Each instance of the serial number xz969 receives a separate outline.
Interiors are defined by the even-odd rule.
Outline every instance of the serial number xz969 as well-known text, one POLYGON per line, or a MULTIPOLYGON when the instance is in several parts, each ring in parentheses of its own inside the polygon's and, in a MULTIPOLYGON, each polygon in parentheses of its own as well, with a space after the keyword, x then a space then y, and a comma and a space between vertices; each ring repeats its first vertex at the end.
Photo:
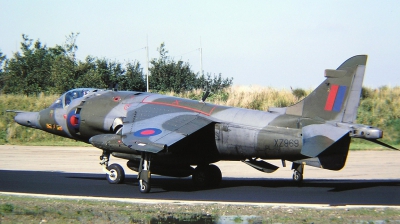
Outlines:
POLYGON ((274 147, 299 147, 299 140, 297 139, 274 139, 275 143, 274 147))

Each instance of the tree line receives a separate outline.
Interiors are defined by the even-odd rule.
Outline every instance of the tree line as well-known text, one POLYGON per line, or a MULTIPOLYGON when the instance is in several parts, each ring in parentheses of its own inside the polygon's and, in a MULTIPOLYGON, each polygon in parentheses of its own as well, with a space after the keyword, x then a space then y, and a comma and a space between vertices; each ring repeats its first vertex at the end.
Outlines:
MULTIPOLYGON (((39 39, 35 40, 29 38, 28 35, 23 34, 20 51, 14 53, 10 59, 0 51, 0 92, 4 94, 17 94, 32 95, 41 93, 56 94, 60 94, 71 89, 81 87, 106 89, 117 84, 119 90, 125 90, 146 91, 146 78, 141 65, 138 61, 129 62, 124 64, 105 58, 100 58, 91 56, 87 56, 83 61, 76 59, 75 54, 78 49, 76 44, 76 40, 79 34, 71 33, 66 39, 64 44, 51 47, 42 44, 39 39)), ((193 72, 189 63, 180 60, 176 61, 169 56, 163 42, 158 49, 159 57, 151 59, 149 70, 150 74, 149 79, 149 84, 151 91, 159 92, 166 91, 173 91, 178 93, 195 89, 207 89, 211 91, 217 91, 223 89, 232 85, 232 78, 224 78, 220 75, 213 75, 209 74, 205 75, 193 72)))

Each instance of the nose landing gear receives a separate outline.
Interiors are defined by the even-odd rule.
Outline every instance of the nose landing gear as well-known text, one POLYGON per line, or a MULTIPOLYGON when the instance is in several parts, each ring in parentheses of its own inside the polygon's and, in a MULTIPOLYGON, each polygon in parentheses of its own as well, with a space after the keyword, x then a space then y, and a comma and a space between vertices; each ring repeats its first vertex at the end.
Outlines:
POLYGON ((109 170, 111 174, 107 174, 107 181, 111 184, 120 184, 124 182, 125 178, 125 173, 123 168, 118 164, 112 164, 106 168, 109 170))
POLYGON ((106 174, 106 178, 109 183, 112 184, 120 184, 124 182, 125 178, 125 173, 123 167, 118 164, 112 164, 108 166, 109 159, 110 155, 110 153, 106 151, 103 151, 103 153, 100 157, 100 166, 101 164, 103 166, 103 170, 106 174))

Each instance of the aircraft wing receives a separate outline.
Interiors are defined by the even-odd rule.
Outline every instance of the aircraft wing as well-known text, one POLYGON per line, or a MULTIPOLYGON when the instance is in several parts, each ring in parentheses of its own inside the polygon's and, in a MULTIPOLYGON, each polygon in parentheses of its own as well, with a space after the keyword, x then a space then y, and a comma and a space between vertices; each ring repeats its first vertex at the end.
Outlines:
POLYGON ((161 115, 137 121, 135 114, 131 113, 125 120, 122 132, 122 142, 130 148, 139 151, 157 153, 163 150, 205 127, 209 124, 215 122, 197 113, 174 113, 161 115))

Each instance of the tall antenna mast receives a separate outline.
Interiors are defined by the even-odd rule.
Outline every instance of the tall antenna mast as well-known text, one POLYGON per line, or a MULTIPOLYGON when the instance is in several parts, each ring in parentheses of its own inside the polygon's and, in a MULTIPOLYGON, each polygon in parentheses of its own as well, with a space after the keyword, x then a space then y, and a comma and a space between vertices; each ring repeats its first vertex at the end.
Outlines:
POLYGON ((201 69, 200 74, 203 75, 203 70, 202 55, 202 49, 201 36, 200 37, 200 64, 201 68, 199 69, 201 69))
POLYGON ((147 90, 145 91, 149 92, 149 55, 148 40, 148 34, 147 37, 147 44, 146 49, 147 55, 146 54, 147 58, 146 74, 146 80, 147 84, 146 86, 147 90))

